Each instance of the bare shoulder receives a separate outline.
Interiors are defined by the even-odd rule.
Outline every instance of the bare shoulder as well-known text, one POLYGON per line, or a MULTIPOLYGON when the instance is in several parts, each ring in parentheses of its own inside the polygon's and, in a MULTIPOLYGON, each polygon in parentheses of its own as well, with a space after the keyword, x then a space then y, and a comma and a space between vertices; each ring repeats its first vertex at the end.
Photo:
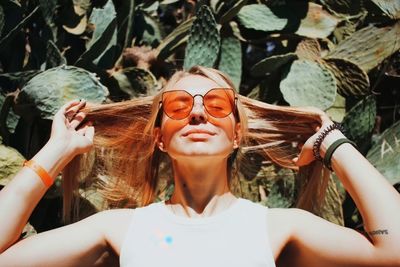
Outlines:
POLYGON ((268 221, 267 230, 269 235, 270 241, 271 246, 275 260, 277 259, 284 249, 289 243, 293 235, 295 228, 296 217, 300 217, 303 212, 302 210, 294 208, 268 208, 268 221))
POLYGON ((97 226, 101 228, 100 230, 103 234, 108 244, 118 256, 119 255, 123 242, 127 232, 133 216, 134 209, 113 209, 111 210, 106 210, 98 213, 93 216, 96 222, 97 226))

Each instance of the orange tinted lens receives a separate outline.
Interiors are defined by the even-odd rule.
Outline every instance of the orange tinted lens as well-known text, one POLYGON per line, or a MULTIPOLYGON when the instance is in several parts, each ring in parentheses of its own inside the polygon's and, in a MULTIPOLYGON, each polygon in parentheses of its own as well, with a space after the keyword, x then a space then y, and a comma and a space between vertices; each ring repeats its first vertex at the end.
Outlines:
POLYGON ((168 117, 178 120, 186 118, 189 115, 193 105, 193 98, 188 92, 184 91, 168 91, 163 93, 163 101, 162 99, 163 107, 164 111, 168 117))
POLYGON ((229 89, 211 89, 204 97, 204 105, 208 113, 213 116, 218 118, 222 118, 227 116, 232 112, 234 105, 234 94, 233 90, 229 89))

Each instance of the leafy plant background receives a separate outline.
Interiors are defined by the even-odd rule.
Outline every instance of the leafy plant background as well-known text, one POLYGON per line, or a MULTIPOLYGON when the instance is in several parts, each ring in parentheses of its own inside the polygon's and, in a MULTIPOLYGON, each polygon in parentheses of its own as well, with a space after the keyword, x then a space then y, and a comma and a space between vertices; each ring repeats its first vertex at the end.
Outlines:
MULTIPOLYGON (((217 68, 230 75, 241 94, 272 104, 302 106, 313 105, 324 110, 336 121, 343 122, 350 138, 357 142, 360 150, 387 178, 396 188, 400 188, 400 166, 399 162, 400 140, 399 106, 400 102, 400 2, 396 0, 331 0, 309 1, 261 0, 256 1, 238 0, 181 1, 177 0, 1 0, 0 5, 0 131, 1 135, 0 156, 0 188, 4 186, 21 167, 23 161, 33 156, 48 140, 52 115, 67 100, 82 98, 98 103, 120 101, 157 93, 174 70, 199 64, 217 68)), ((248 155, 254 164, 251 171, 241 177, 237 194, 270 207, 294 207, 300 182, 293 171, 280 168, 253 155, 248 155)), ((319 215, 335 223, 362 231, 362 221, 353 202, 336 177, 332 175, 324 205, 319 215)), ((26 236, 62 225, 61 216, 61 182, 59 178, 35 210, 25 231, 26 236)), ((107 207, 94 186, 81 188, 82 215, 86 216, 107 207)), ((159 198, 170 195, 173 184, 160 185, 159 198)))

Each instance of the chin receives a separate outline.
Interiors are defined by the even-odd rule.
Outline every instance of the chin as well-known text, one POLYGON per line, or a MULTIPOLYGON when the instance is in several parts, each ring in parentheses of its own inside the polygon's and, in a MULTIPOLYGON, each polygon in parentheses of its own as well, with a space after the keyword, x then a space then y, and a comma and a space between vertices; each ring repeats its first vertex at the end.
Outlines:
POLYGON ((225 148, 219 148, 214 145, 211 145, 199 142, 199 143, 194 144, 185 146, 182 150, 171 151, 170 156, 177 159, 180 158, 226 158, 230 155, 231 151, 229 149, 225 148))

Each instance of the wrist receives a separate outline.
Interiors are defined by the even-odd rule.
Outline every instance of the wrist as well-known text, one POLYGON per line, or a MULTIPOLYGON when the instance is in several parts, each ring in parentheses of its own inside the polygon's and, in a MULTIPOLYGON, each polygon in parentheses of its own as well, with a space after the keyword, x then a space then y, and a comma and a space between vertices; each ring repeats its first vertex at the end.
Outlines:
POLYGON ((330 145, 331 145, 337 140, 342 138, 346 138, 344 134, 339 130, 335 129, 336 130, 332 130, 324 139, 321 144, 320 149, 320 154, 322 158, 326 158, 325 157, 326 152, 330 145))
POLYGON ((56 142, 56 140, 49 140, 45 145, 32 159, 46 170, 53 179, 59 174, 74 156, 70 151, 67 145, 62 142, 56 142))

